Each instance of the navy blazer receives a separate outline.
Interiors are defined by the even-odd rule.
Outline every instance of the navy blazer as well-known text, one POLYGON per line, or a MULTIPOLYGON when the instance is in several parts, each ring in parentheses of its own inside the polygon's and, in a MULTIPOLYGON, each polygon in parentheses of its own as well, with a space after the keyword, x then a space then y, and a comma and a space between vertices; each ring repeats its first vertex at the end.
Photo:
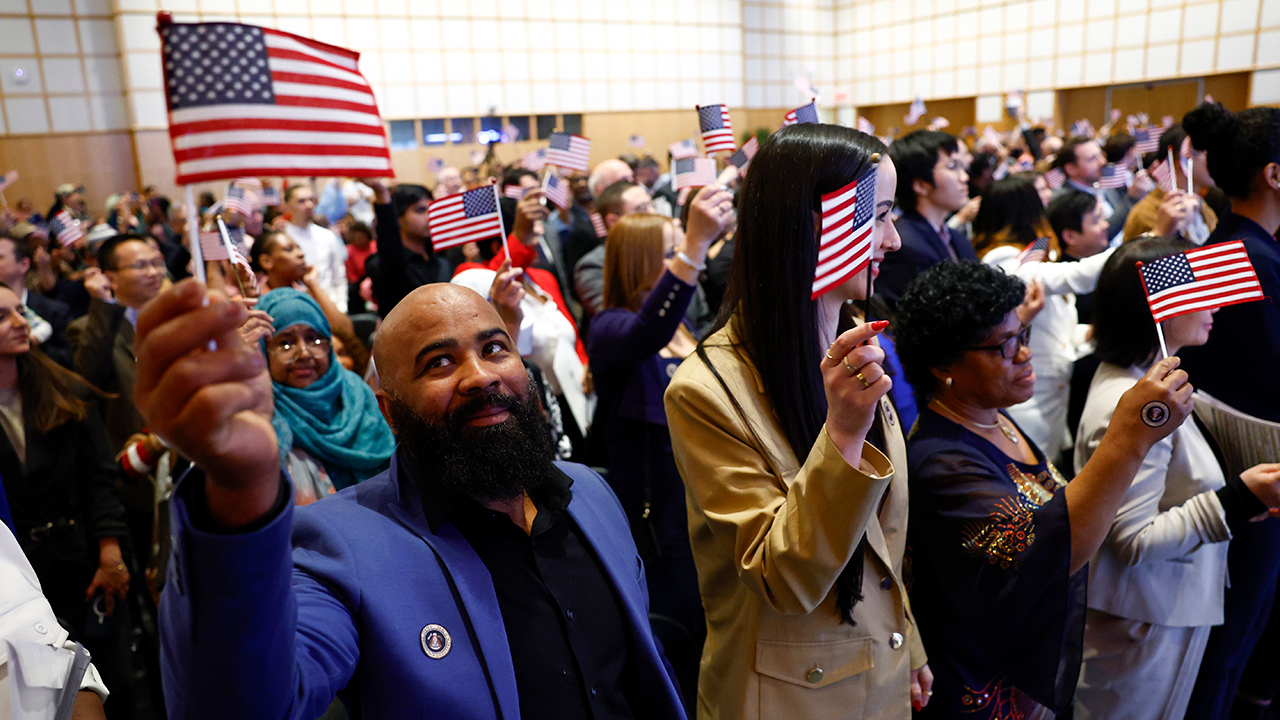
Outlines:
MULTIPOLYGON (((907 211, 894 223, 901 238, 901 248, 895 252, 888 253, 880 266, 880 273, 875 282, 875 292, 883 297, 892 308, 914 278, 929 267, 952 259, 938 232, 916 211, 907 211)), ((956 254, 959 260, 976 260, 977 256, 969 240, 959 231, 944 225, 956 254)))
MULTIPOLYGON (((163 684, 169 713, 180 718, 297 719, 319 717, 337 693, 354 718, 519 719, 516 679, 499 604, 486 566, 448 520, 433 533, 424 515, 419 494, 395 455, 390 470, 312 505, 287 508, 261 528, 244 534, 215 534, 194 529, 180 492, 173 503, 174 553, 161 603, 163 684), (426 654, 428 625, 443 626, 452 644, 439 660, 426 654)), ((574 482, 567 513, 578 526, 616 592, 634 650, 639 693, 650 704, 636 716, 685 718, 674 680, 649 626, 644 572, 617 499, 600 477, 581 465, 557 463, 574 482)))
POLYGON ((1280 243, 1254 220, 1232 213, 1222 218, 1205 245, 1211 245, 1239 240, 1243 242, 1257 275, 1266 299, 1223 307, 1214 317, 1214 327, 1205 346, 1184 348, 1178 353, 1193 385, 1246 414, 1280 423, 1280 316, 1280 243))

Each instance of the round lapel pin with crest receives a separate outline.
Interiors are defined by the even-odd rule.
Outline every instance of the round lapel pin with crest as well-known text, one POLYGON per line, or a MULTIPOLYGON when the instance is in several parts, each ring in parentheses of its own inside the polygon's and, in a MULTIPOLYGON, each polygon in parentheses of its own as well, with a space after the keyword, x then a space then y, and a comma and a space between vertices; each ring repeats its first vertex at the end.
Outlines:
POLYGON ((436 624, 427 624, 421 631, 420 638, 422 649, 427 656, 433 659, 442 659, 450 652, 452 643, 449 633, 443 626, 436 624))

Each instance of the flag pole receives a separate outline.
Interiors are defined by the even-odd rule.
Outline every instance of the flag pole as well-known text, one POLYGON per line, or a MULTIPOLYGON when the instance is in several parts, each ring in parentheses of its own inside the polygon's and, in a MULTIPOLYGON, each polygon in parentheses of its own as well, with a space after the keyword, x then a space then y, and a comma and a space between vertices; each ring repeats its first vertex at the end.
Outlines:
POLYGON ((1174 163, 1174 158, 1171 145, 1167 150, 1167 161, 1169 169, 1171 183, 1175 191, 1177 190, 1176 177, 1176 167, 1174 163))
POLYGON ((1162 323, 1158 322, 1155 325, 1162 354, 1162 359, 1167 359, 1169 356, 1165 339, 1162 329, 1162 323))
POLYGON ((196 279, 207 287, 208 281, 202 249, 199 240, 200 219, 198 209, 195 203, 193 188, 188 183, 185 187, 185 197, 188 213, 188 236, 192 258, 194 272, 196 279))
MULTIPOLYGON (((500 207, 500 196, 498 188, 498 184, 495 182, 490 184, 494 194, 495 203, 495 207, 498 211, 498 216, 501 232, 501 239, 504 252, 510 262, 514 263, 509 250, 507 238, 507 234, 500 207)), ((517 207, 517 213, 519 212, 517 207)))
MULTIPOLYGON (((1155 315, 1155 310, 1150 305, 1150 294, 1145 277, 1142 271, 1144 263, 1138 260, 1136 267, 1138 271, 1139 277, 1148 306, 1152 311, 1154 321, 1155 315)), ((1162 359, 1167 359, 1169 356, 1166 343, 1162 329, 1162 325, 1160 321, 1155 321, 1155 327, 1160 348, 1162 352, 1162 359)))

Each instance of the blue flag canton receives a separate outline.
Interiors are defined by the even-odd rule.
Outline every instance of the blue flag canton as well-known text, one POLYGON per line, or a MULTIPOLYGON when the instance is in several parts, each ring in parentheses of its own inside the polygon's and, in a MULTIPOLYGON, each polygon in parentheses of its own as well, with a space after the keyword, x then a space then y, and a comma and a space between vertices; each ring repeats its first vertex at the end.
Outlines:
POLYGON ((856 185, 857 193, 852 220, 855 231, 859 230, 872 221, 875 205, 877 168, 873 165, 870 169, 857 179, 856 185))
POLYGON ((465 216, 471 218, 486 214, 497 213, 497 208, 493 190, 490 186, 467 191, 462 197, 465 216))
POLYGON ((1196 279, 1190 263, 1185 254, 1180 253, 1144 264, 1141 269, 1143 278, 1149 295, 1154 295, 1170 288, 1194 282, 1196 279))
POLYGON ((741 149, 739 149, 732 154, 728 159, 728 162, 736 167, 740 170, 748 164, 750 160, 745 151, 741 149))
POLYGON ((697 167, 697 157, 691 157, 689 158, 684 158, 676 159, 675 164, 675 174, 680 175, 694 172, 697 167))
POLYGON ((710 106, 703 106, 698 108, 700 126, 703 131, 715 130, 724 128, 722 105, 712 105, 710 106))
POLYGON ((274 104, 275 100, 263 31, 259 28, 229 23, 208 23, 204 24, 179 24, 161 28, 169 110, 224 104, 274 104))
POLYGON ((564 133, 552 133, 549 142, 549 148, 553 150, 570 151, 572 138, 570 134, 564 133))
POLYGON ((811 103, 796 109, 796 123, 820 123, 815 103, 811 103))
POLYGON ((547 189, 553 191, 559 189, 560 184, 560 180, 558 176, 554 175, 550 175, 547 179, 547 189))

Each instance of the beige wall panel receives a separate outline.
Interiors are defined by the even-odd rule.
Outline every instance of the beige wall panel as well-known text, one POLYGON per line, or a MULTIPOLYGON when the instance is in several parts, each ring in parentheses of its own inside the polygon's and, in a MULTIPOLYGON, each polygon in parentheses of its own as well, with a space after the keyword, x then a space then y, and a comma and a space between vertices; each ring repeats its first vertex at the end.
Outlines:
POLYGON ((126 189, 140 189, 128 132, 47 136, 22 136, 0 137, 0 163, 5 170, 19 171, 19 180, 4 193, 11 204, 22 198, 29 198, 37 211, 43 214, 53 202, 56 187, 63 183, 82 183, 86 189, 86 199, 91 209, 105 215, 104 204, 110 193, 126 189))

